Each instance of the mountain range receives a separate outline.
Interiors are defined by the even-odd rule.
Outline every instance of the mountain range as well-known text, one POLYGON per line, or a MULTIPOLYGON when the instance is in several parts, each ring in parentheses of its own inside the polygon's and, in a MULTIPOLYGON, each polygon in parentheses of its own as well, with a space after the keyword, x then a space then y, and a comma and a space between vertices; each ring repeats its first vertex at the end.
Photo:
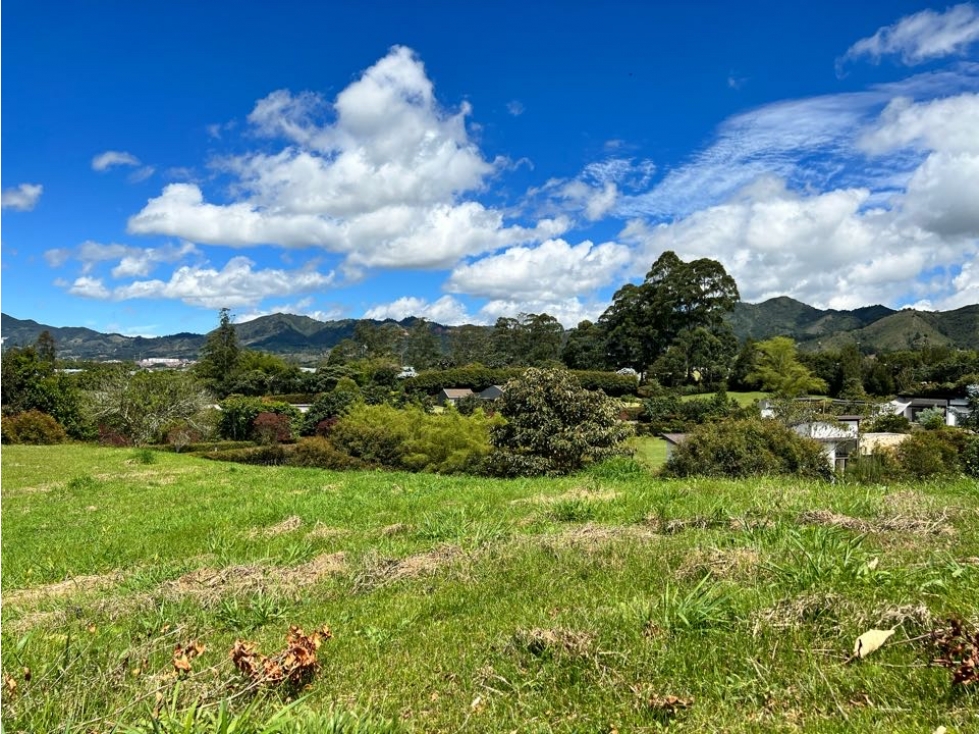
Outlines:
MULTIPOLYGON (((794 338, 802 350, 837 349, 848 343, 857 343, 864 352, 919 349, 929 345, 979 350, 979 304, 945 312, 931 312, 906 309, 899 311, 878 305, 849 310, 822 310, 787 297, 779 297, 757 304, 739 303, 728 320, 738 338, 761 340, 783 335, 794 338)), ((53 336, 61 358, 92 359, 196 358, 206 339, 206 335, 186 333, 157 337, 135 337, 102 333, 83 327, 55 327, 16 318, 4 313, 0 317, 0 330, 4 347, 29 345, 46 329, 53 336)), ((354 333, 358 320, 350 319, 324 322, 302 315, 274 314, 235 325, 240 343, 245 347, 292 357, 303 363, 316 363, 331 348, 354 333)), ((410 319, 372 323, 395 323, 408 329, 416 319, 410 319)), ((432 324, 440 335, 451 334, 453 328, 432 324)))

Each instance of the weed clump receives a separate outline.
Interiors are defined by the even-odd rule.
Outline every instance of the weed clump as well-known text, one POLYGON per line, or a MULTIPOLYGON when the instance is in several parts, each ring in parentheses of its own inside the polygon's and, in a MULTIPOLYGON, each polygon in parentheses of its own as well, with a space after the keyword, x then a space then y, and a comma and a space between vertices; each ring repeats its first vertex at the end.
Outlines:
POLYGON ((240 640, 236 640, 230 654, 233 664, 252 684, 270 687, 283 686, 297 690, 310 683, 320 668, 317 653, 322 644, 332 638, 332 633, 328 627, 324 626, 308 635, 300 627, 291 626, 287 635, 287 644, 285 650, 273 656, 266 656, 257 651, 254 643, 240 640))

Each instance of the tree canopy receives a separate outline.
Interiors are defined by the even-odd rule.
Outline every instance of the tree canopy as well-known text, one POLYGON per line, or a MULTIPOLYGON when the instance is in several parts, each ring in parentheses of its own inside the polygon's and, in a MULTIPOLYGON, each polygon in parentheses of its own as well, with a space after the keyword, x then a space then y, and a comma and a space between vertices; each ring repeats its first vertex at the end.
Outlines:
POLYGON ((642 285, 627 284, 614 294, 613 302, 599 320, 608 336, 608 357, 614 367, 630 366, 641 373, 672 346, 681 335, 699 328, 718 336, 728 331, 724 318, 740 299, 736 283, 719 262, 705 258, 684 262, 673 251, 666 251, 654 262, 642 285))

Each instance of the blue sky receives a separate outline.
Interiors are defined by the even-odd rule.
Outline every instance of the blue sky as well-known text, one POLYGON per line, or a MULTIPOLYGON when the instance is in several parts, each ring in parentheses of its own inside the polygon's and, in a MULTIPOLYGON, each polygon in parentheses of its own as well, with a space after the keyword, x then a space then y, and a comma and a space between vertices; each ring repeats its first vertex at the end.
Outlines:
POLYGON ((210 330, 226 305, 240 321, 279 311, 321 318, 424 316, 443 323, 493 323, 498 316, 548 312, 568 327, 601 314, 620 284, 640 280, 659 254, 671 248, 682 258, 711 257, 722 262, 750 303, 785 294, 824 309, 876 305, 946 310, 979 302, 979 5, 912 2, 763 2, 369 3, 31 2, 5 2, 2 17, 2 311, 54 325, 149 335, 210 330))

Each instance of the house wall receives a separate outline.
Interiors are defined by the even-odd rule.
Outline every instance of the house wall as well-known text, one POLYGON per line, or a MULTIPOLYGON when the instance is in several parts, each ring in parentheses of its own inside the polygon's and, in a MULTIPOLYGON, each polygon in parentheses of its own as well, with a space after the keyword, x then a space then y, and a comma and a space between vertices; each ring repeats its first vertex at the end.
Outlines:
POLYGON ((908 437, 909 434, 893 433, 863 433, 860 438, 860 455, 869 455, 878 450, 895 448, 908 437))

